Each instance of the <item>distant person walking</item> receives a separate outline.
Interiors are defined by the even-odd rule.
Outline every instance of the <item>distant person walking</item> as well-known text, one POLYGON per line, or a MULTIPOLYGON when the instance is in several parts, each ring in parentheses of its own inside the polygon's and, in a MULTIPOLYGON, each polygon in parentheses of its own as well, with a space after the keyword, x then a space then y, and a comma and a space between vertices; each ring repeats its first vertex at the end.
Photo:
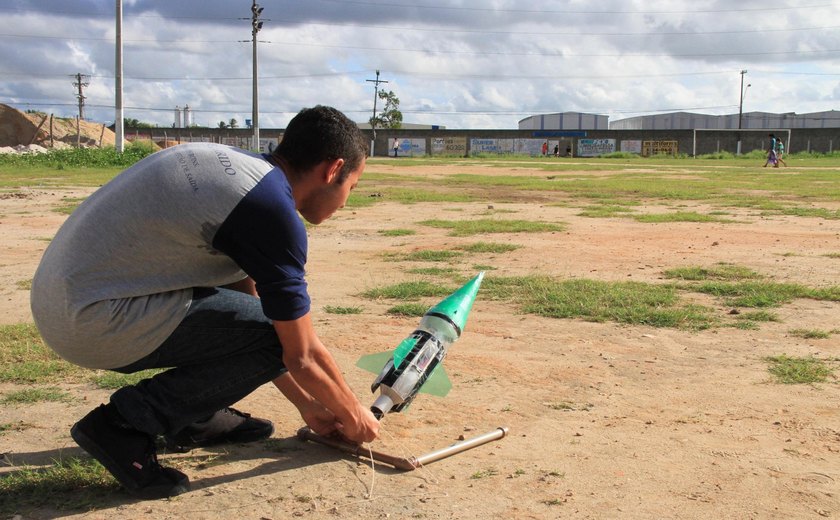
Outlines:
POLYGON ((559 157, 559 144, 555 144, 554 149, 554 155, 555 157, 559 157))
POLYGON ((542 145, 541 150, 542 156, 547 156, 548 150, 548 144, 546 140, 542 145))
POLYGON ((773 133, 769 134, 770 140, 768 152, 767 159, 763 167, 767 167, 768 164, 773 164, 773 168, 778 168, 778 163, 776 151, 777 141, 776 136, 773 133))
POLYGON ((400 146, 400 142, 399 139, 395 138, 393 144, 393 148, 394 158, 398 157, 398 151, 400 146))
POLYGON ((787 167, 787 165, 783 158, 785 151, 785 147, 783 139, 779 138, 777 141, 777 161, 787 167))

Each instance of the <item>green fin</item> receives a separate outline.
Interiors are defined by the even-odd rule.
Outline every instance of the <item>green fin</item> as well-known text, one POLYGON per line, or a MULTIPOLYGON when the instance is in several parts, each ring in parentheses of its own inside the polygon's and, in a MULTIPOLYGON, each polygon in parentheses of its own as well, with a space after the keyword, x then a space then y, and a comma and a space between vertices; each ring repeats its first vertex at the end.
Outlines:
POLYGON ((392 352, 382 352, 363 356, 356 362, 356 366, 370 372, 378 375, 381 372, 385 365, 392 357, 392 352))
POLYGON ((442 364, 438 364, 432 372, 430 376, 421 388, 420 392, 442 397, 446 396, 452 388, 452 384, 448 377, 442 364))

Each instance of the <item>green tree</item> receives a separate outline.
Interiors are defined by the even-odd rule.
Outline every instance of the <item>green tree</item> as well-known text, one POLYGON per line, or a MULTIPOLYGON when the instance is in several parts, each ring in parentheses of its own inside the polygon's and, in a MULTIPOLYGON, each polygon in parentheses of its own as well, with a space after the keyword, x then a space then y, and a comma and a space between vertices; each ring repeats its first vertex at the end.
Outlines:
POLYGON ((231 128, 238 128, 238 122, 235 118, 231 118, 228 124, 228 127, 231 128))
POLYGON ((125 128, 153 128, 156 126, 149 123, 141 121, 135 118, 124 118, 123 123, 125 128))
POLYGON ((382 111, 376 117, 372 117, 369 121, 371 125, 377 128, 386 128, 397 129, 401 128, 403 116, 399 109, 399 105, 400 101, 393 91, 383 91, 378 92, 379 99, 385 102, 382 111))
POLYGON ((223 129, 224 129, 228 127, 226 122, 224 121, 219 121, 218 126, 218 128, 223 129))

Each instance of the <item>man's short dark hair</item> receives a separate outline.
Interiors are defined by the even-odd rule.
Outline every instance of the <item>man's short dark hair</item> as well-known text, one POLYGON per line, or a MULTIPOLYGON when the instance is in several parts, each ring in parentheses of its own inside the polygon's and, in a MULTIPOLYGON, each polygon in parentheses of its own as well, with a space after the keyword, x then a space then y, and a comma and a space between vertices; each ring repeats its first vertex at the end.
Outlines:
POLYGON ((271 154, 276 157, 284 159, 295 175, 308 171, 324 161, 331 161, 342 158, 345 162, 338 179, 340 183, 353 171, 359 167, 367 154, 366 138, 356 124, 335 108, 319 105, 312 108, 304 108, 290 121, 279 144, 271 154))

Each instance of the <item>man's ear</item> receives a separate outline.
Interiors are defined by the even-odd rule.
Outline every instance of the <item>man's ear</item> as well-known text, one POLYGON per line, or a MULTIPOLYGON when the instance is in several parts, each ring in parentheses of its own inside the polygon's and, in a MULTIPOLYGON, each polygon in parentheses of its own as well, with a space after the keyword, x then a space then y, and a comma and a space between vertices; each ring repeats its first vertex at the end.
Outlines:
POLYGON ((325 180, 327 184, 331 184, 339 177, 342 169, 344 167, 345 161, 343 158, 339 158, 332 161, 327 161, 327 166, 325 172, 325 180))

